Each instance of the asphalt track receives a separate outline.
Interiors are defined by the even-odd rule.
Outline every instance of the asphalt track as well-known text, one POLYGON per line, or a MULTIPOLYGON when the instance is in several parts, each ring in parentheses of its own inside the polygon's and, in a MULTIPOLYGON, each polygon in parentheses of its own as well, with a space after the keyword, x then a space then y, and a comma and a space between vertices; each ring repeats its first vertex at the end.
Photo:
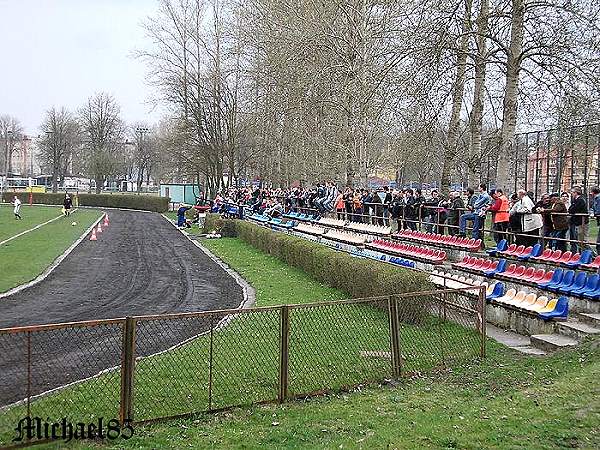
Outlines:
MULTIPOLYGON (((109 211, 110 225, 95 242, 84 239, 73 251, 48 277, 36 285, 0 300, 0 328, 19 326, 114 318, 139 315, 200 311, 238 307, 243 299, 242 289, 225 271, 158 214, 127 211, 109 211)), ((0 407, 25 398, 28 389, 34 395, 96 374, 120 363, 121 327, 113 325, 13 334, 0 334, 0 407), (27 368, 27 346, 31 349, 31 370, 28 385, 27 368)), ((180 320, 171 322, 154 322, 139 329, 137 337, 137 356, 152 354, 169 348, 205 330, 205 321, 180 320)))

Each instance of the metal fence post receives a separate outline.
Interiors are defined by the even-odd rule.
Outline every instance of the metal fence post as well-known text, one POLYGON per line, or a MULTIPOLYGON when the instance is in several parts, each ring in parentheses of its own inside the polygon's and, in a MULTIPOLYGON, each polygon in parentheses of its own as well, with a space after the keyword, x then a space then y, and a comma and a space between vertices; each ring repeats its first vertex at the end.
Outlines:
POLYGON ((208 401, 209 411, 212 411, 212 407, 213 401, 212 402, 213 380, 213 372, 214 356, 213 358, 214 350, 214 324, 213 317, 211 314, 210 321, 210 336, 209 359, 209 368, 208 391, 208 401))
POLYGON ((402 366, 400 349, 399 322, 397 304, 397 298, 391 295, 388 299, 388 309, 389 321, 391 358, 392 372, 392 377, 401 377, 401 366, 402 366))
POLYGON ((133 420, 133 383, 135 363, 135 342, 136 320, 128 316, 125 320, 123 328, 121 372, 120 408, 120 420, 121 424, 133 420))
POLYGON ((28 331, 27 334, 27 395, 27 417, 31 417, 31 331, 28 331))
POLYGON ((479 291, 477 312, 480 329, 480 355, 482 358, 486 356, 486 292, 484 287, 481 287, 479 291))
POLYGON ((280 353, 279 388, 279 394, 278 396, 279 402, 284 402, 288 396, 288 386, 289 382, 288 378, 289 374, 289 330, 290 326, 289 319, 289 306, 283 304, 280 309, 280 353))

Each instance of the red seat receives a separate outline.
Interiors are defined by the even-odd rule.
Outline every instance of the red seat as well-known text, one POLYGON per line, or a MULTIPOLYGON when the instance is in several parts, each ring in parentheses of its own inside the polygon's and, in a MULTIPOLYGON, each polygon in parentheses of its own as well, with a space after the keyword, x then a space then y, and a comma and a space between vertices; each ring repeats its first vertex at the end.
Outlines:
POLYGON ((533 276, 528 279, 528 281, 535 282, 535 283, 542 282, 545 276, 545 270, 543 269, 539 269, 537 270, 536 270, 533 276))
POLYGON ((549 282, 553 279, 552 278, 554 272, 553 271, 549 271, 547 272, 546 272, 542 280, 539 281, 539 283, 544 283, 549 282))
POLYGON ((520 255, 515 255, 518 256, 526 256, 531 254, 533 250, 533 247, 531 246, 527 247, 526 247, 520 255))
POLYGON ((547 260, 550 262, 558 262, 560 259, 562 254, 561 250, 555 250, 552 254, 550 258, 547 260))
POLYGON ((537 259, 543 260, 547 260, 552 254, 552 249, 547 249, 543 251, 543 252, 537 259))
POLYGON ((524 274, 526 269, 525 266, 519 266, 511 276, 511 278, 515 278, 520 279, 523 275, 524 274))
POLYGON ((481 269, 485 261, 482 259, 478 258, 476 262, 471 268, 477 270, 481 269))
POLYGON ((452 236, 448 242, 449 244, 453 244, 457 242, 458 238, 457 236, 452 236))
POLYGON ((459 262, 454 265, 458 266, 464 266, 468 265, 468 264, 471 259, 472 258, 468 256, 464 256, 466 257, 463 257, 462 261, 459 262))
POLYGON ((519 246, 515 248, 512 252, 507 251, 506 254, 513 256, 516 256, 522 254, 525 248, 525 246, 523 245, 519 245, 519 246))
POLYGON ((499 261, 493 261, 493 262, 488 269, 481 268, 483 269, 481 270, 495 270, 497 267, 499 263, 499 261))
POLYGON ((516 244, 510 244, 506 251, 500 253, 502 253, 508 255, 514 253, 517 247, 516 244))
POLYGON ((560 264, 562 264, 568 262, 571 258, 572 254, 570 251, 565 251, 557 262, 560 264))
POLYGON ((491 260, 485 260, 483 264, 479 270, 483 271, 490 270, 491 270, 492 262, 491 260))
POLYGON ((482 242, 481 239, 476 239, 470 247, 471 250, 479 250, 481 246, 482 242))
POLYGON ((509 277, 513 275, 516 270, 517 267, 516 264, 510 264, 506 271, 501 274, 509 277))
POLYGON ((475 257, 473 258, 472 258, 468 266, 466 267, 472 268, 476 266, 480 260, 480 258, 475 257))
POLYGON ((535 268, 531 267, 528 267, 520 278, 524 280, 528 280, 528 279, 532 278, 535 273, 535 268))
POLYGON ((576 253, 574 254, 573 254, 568 262, 569 263, 573 264, 577 264, 578 263, 581 256, 580 253, 576 253))
POLYGON ((440 261, 444 261, 445 260, 447 255, 445 251, 442 250, 438 256, 438 258, 440 261))

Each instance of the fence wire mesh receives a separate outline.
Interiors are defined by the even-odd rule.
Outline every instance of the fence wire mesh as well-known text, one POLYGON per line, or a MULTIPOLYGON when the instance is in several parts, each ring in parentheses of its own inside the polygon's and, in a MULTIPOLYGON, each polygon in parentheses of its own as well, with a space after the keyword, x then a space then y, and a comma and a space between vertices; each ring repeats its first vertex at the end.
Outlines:
POLYGON ((485 352, 485 304, 480 289, 466 288, 374 298, 288 306, 154 316, 0 330, 0 446, 11 444, 17 422, 24 417, 40 417, 44 420, 59 421, 65 416, 72 422, 91 422, 100 417, 141 422, 220 409, 350 388, 359 384, 446 367, 454 361, 473 358, 485 352))

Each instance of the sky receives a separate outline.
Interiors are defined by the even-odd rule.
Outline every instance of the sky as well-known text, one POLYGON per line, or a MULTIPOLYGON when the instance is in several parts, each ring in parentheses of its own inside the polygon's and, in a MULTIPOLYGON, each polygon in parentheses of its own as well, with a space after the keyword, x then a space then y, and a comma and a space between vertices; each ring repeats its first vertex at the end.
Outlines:
POLYGON ((122 117, 128 123, 140 121, 152 124, 159 120, 163 113, 151 104, 153 89, 145 83, 147 69, 143 62, 133 57, 133 51, 149 46, 140 23, 157 10, 157 0, 0 0, 0 114, 8 114, 20 119, 27 134, 37 136, 45 113, 50 108, 64 106, 75 112, 90 96, 102 91, 112 94, 120 105, 122 117))

